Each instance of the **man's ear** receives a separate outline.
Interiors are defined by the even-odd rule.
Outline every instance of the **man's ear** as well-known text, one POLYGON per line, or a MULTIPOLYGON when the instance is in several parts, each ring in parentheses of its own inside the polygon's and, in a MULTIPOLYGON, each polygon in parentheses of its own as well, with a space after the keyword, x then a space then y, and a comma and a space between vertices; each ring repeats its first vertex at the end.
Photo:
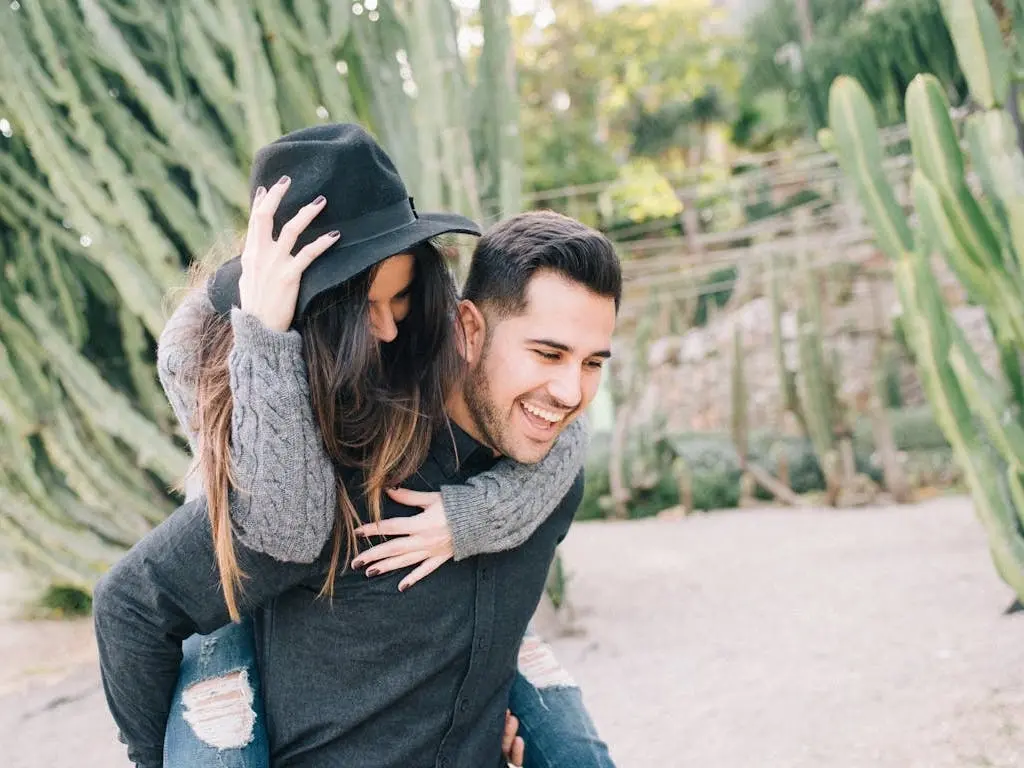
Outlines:
POLYGON ((461 300, 458 307, 458 317, 462 332, 459 336, 459 350, 468 364, 473 365, 480 361, 485 345, 487 332, 486 319, 476 304, 468 300, 461 300))

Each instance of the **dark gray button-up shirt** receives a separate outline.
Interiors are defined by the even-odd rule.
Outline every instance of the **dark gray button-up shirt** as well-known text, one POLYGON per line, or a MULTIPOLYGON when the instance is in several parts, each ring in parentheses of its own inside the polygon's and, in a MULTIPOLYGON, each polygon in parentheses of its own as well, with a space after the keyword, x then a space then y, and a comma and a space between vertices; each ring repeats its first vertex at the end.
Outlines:
MULTIPOLYGON (((351 570, 337 577, 334 600, 318 599, 329 559, 329 546, 314 564, 283 563, 237 546, 244 573, 244 601, 254 618, 273 764, 277 766, 357 766, 361 768, 495 768, 505 765, 500 754, 501 732, 520 641, 538 601, 556 545, 564 536, 582 496, 582 474, 553 514, 524 545, 514 550, 449 563, 403 594, 396 587, 405 571, 369 579, 351 570)), ((227 612, 219 591, 209 525, 203 502, 186 504, 134 547, 97 586, 94 609, 104 684, 108 702, 134 761, 147 768, 161 765, 163 735, 180 664, 182 639, 195 632, 208 633, 228 622, 227 612)), ((445 430, 434 439, 426 464, 403 486, 416 490, 437 490, 443 484, 457 483, 492 466, 495 460, 489 451, 453 425, 454 437, 445 430)), ((405 516, 419 511, 384 500, 383 517, 405 516)), ((360 499, 353 499, 363 519, 368 515, 360 499)), ((359 487, 353 476, 348 488, 359 487)))

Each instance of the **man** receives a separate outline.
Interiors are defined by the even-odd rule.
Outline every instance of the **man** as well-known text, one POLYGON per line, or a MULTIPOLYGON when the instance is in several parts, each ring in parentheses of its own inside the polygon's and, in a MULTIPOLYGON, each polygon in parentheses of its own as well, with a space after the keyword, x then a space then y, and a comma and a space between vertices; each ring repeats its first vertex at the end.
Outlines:
MULTIPOLYGON (((539 599, 556 545, 564 537, 582 495, 582 475, 550 518, 518 549, 449 563, 412 591, 398 593, 402 571, 369 580, 350 570, 337 579, 333 601, 318 599, 327 555, 312 564, 285 563, 238 546, 239 561, 245 574, 245 609, 254 615, 260 647, 260 670, 275 765, 320 766, 477 768, 502 765, 501 738, 520 642, 539 599)), ((608 358, 621 291, 621 271, 611 243, 599 233, 558 214, 539 212, 520 215, 494 227, 478 244, 459 311, 468 375, 447 403, 451 429, 438 430, 425 465, 405 486, 427 492, 490 468, 501 454, 529 463, 543 458, 560 432, 587 407, 597 390, 603 362, 608 358)), ((133 758, 142 766, 161 765, 162 733, 178 673, 181 640, 195 632, 208 633, 229 620, 214 572, 213 544, 203 502, 186 504, 142 541, 96 587, 94 609, 103 675, 109 703, 133 758)), ((383 517, 406 515, 408 510, 386 499, 383 517)), ((364 518, 365 505, 354 499, 364 518)))

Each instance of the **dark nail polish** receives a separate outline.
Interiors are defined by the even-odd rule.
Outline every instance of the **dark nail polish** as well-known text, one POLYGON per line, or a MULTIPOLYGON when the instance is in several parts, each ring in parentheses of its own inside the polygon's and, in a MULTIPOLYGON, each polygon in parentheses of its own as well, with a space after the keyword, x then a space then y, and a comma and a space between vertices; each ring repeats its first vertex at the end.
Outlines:
POLYGON ((335 230, 328 233, 328 236, 332 238, 336 238, 340 237, 340 231, 335 230))
POLYGON ((362 568, 365 563, 361 560, 357 559, 353 560, 351 564, 354 569, 362 568))
POLYGON ((379 569, 375 568, 369 568, 366 573, 368 577, 372 577, 376 576, 380 573, 379 569))
POLYGON ((284 185, 290 183, 290 177, 286 175, 281 177, 277 183, 280 185, 284 185))
POLYGON ((326 202, 326 200, 325 196, 321 195, 320 195, 313 201, 313 205, 321 205, 326 202))

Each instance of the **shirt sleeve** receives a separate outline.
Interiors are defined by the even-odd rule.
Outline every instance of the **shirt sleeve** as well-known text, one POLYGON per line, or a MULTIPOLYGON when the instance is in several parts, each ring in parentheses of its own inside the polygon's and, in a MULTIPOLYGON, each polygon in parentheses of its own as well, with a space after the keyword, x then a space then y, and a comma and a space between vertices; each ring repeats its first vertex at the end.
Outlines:
POLYGON ((559 437, 546 457, 536 464, 521 464, 506 458, 498 462, 493 469, 475 476, 462 485, 442 486, 441 492, 446 515, 452 532, 454 559, 459 560, 478 554, 510 550, 524 543, 555 510, 572 487, 583 466, 589 437, 586 421, 582 418, 569 425, 559 437))
MULTIPOLYGON (((142 768, 158 768, 162 765, 164 733, 178 679, 184 639, 195 633, 208 634, 231 620, 220 590, 211 531, 204 501, 200 498, 177 509, 169 518, 139 541, 99 582, 94 591, 93 612, 103 686, 108 705, 128 750, 129 759, 142 768)), ((316 572, 316 566, 284 563, 236 544, 239 564, 247 577, 240 595, 240 609, 247 614, 316 572)))

